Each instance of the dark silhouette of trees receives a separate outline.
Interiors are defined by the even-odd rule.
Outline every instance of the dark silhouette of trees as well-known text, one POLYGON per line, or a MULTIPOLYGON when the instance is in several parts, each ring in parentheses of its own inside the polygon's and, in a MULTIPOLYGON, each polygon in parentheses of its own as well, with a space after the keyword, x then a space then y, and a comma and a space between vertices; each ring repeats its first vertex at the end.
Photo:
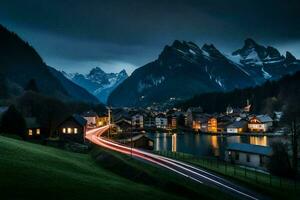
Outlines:
POLYGON ((271 144, 272 150, 273 148, 273 153, 271 157, 270 156, 269 168, 270 172, 276 175, 283 176, 290 176, 294 173, 292 173, 292 169, 290 163, 289 157, 288 155, 286 146, 281 142, 275 142, 271 144))
POLYGON ((11 105, 8 109, 3 115, 1 119, 1 132, 11 134, 17 135, 21 136, 24 140, 26 137, 26 132, 27 128, 26 127, 26 123, 24 118, 20 112, 16 109, 14 105, 11 105))
POLYGON ((27 84, 24 89, 26 90, 24 91, 30 91, 37 92, 38 94, 39 90, 35 79, 30 79, 28 83, 27 84))
POLYGON ((8 95, 8 89, 5 77, 1 74, 0 75, 0 98, 6 98, 8 95))

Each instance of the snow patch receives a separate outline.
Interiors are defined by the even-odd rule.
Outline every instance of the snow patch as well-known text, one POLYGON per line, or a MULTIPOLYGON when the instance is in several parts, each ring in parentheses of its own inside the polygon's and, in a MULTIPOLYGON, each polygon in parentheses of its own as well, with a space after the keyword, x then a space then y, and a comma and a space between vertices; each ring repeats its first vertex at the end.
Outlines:
POLYGON ((272 77, 269 73, 265 71, 263 67, 262 66, 261 70, 265 79, 270 79, 272 77))

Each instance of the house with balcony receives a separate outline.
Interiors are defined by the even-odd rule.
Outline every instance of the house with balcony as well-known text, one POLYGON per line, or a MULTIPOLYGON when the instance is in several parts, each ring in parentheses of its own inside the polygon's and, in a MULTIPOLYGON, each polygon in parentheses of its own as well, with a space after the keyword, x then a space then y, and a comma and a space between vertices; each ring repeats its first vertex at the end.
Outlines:
POLYGON ((258 115, 256 116, 251 116, 249 119, 248 126, 248 130, 251 132, 266 132, 270 131, 273 125, 273 119, 268 115, 258 115))

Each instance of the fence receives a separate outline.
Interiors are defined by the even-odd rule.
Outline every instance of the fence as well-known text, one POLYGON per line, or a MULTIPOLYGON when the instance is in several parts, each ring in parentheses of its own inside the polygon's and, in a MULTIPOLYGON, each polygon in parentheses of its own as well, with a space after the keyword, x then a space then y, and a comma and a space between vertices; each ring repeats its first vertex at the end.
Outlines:
POLYGON ((300 184, 298 180, 294 179, 289 179, 265 173, 257 169, 253 168, 249 168, 236 165, 214 158, 202 157, 184 153, 177 152, 163 151, 156 151, 155 153, 160 155, 182 161, 207 169, 208 169, 223 175, 244 181, 251 184, 262 187, 268 187, 292 190, 300 190, 300 184))

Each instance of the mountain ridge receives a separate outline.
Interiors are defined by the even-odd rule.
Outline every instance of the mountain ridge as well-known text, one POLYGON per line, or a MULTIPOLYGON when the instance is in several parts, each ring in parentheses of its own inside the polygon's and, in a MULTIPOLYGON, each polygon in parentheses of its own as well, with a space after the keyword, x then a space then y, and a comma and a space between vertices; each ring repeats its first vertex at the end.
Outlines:
POLYGON ((229 56, 221 52, 212 44, 204 44, 201 48, 193 42, 175 40, 171 45, 166 45, 163 50, 159 55, 157 59, 135 70, 129 78, 128 78, 115 89, 108 98, 108 104, 115 106, 147 106, 158 103, 164 103, 169 101, 169 99, 182 99, 192 97, 193 95, 207 92, 222 91, 226 92, 235 89, 249 87, 259 85, 263 83, 267 80, 275 80, 286 74, 293 73, 300 70, 300 61, 296 59, 291 53, 286 52, 287 56, 281 55, 276 48, 269 46, 266 47, 257 43, 252 39, 246 39, 242 48, 235 51, 229 56))

